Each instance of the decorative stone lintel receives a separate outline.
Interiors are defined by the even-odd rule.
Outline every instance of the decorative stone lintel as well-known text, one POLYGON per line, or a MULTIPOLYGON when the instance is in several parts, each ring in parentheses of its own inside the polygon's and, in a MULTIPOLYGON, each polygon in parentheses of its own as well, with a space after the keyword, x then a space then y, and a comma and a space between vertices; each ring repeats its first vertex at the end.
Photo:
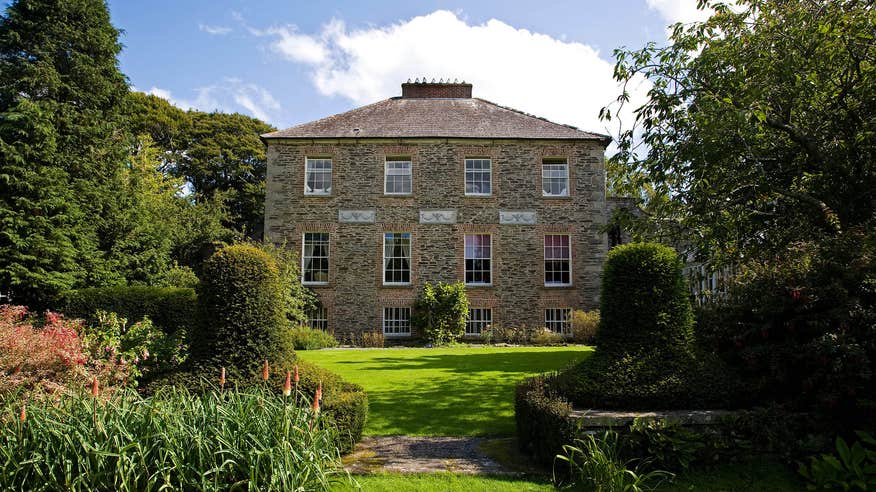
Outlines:
POLYGON ((536 212, 528 211, 499 211, 499 223, 505 225, 532 225, 537 223, 537 219, 536 212))
POLYGON ((376 210, 339 210, 338 215, 338 221, 348 223, 375 223, 376 219, 376 210))
POLYGON ((421 210, 419 216, 421 224, 455 224, 457 221, 457 210, 421 210))

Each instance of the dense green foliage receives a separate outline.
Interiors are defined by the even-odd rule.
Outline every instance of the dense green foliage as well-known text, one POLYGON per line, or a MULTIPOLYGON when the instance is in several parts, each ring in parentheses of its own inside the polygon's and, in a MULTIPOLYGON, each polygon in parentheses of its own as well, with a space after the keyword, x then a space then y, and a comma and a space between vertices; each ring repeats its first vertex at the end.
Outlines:
POLYGON ((715 351, 743 374, 749 391, 760 401, 777 402, 801 409, 814 409, 823 414, 831 416, 835 426, 847 432, 876 419, 876 258, 876 240, 865 235, 847 232, 844 236, 818 245, 800 245, 789 253, 762 264, 739 267, 734 283, 720 302, 707 306, 698 313, 698 335, 702 344, 715 351))
POLYGON ((508 435, 514 434, 514 387, 522 379, 547 371, 555 371, 591 355, 591 349, 584 347, 541 348, 535 347, 481 347, 423 348, 403 348, 364 350, 326 350, 297 352, 298 359, 317 364, 339 374, 346 380, 362 386, 369 395, 369 412, 365 435, 463 436, 508 435))
POLYGON ((333 431, 322 418, 315 418, 308 405, 294 405, 293 400, 256 388, 244 391, 232 390, 193 394, 181 389, 168 388, 145 400, 132 391, 117 392, 109 401, 96 400, 90 395, 63 397, 58 402, 32 403, 13 398, 1 402, 2 415, 16 415, 15 419, 4 419, 0 427, 3 452, 0 456, 0 489, 9 490, 57 491, 128 490, 148 491, 165 489, 223 491, 235 488, 265 490, 326 490, 333 475, 340 474, 339 455, 333 443, 333 431), (22 422, 18 417, 23 404, 27 415, 22 422))
POLYGON ((824 489, 847 490, 858 490, 862 491, 871 490, 876 486, 876 439, 868 433, 858 431, 857 435, 858 439, 850 447, 842 437, 836 437, 836 454, 824 454, 818 457, 812 457, 808 465, 799 464, 799 472, 809 483, 809 490, 824 489))
POLYGON ((623 357, 627 354, 637 355, 644 352, 659 351, 669 356, 688 352, 693 338, 692 328, 693 320, 687 286, 682 274, 682 261, 672 248, 652 243, 634 243, 616 247, 609 251, 604 267, 601 294, 600 327, 596 340, 601 356, 623 357))
POLYGON ((197 299, 194 289, 183 288, 134 286, 111 287, 82 289, 62 293, 58 302, 60 311, 69 317, 82 318, 89 322, 96 320, 98 310, 114 313, 129 320, 140 320, 148 316, 153 324, 168 333, 184 332, 197 323, 197 299))
MULTIPOLYGON (((626 85, 639 86, 643 77, 650 82, 649 98, 636 112, 636 124, 620 136, 615 178, 634 198, 658 197, 643 204, 649 213, 640 216, 648 232, 689 242, 703 257, 718 262, 735 262, 771 258, 796 242, 818 242, 850 230, 871 228, 876 206, 872 191, 876 185, 876 47, 876 12, 868 2, 829 0, 818 2, 786 2, 775 0, 743 0, 733 8, 716 6, 716 14, 703 23, 674 26, 668 47, 650 44, 637 51, 616 50, 615 78, 626 85)), ((602 111, 608 117, 614 107, 602 111)))
POLYGON ((430 343, 438 345, 455 342, 463 336, 469 308, 469 304, 464 284, 462 282, 450 283, 440 282, 436 285, 426 282, 421 295, 417 300, 414 307, 414 324, 430 343))
POLYGON ((596 356, 565 372, 557 382, 563 395, 576 405, 586 408, 654 409, 677 408, 740 407, 747 402, 733 373, 727 370, 718 357, 697 350, 693 343, 691 306, 682 272, 682 262, 671 248, 651 243, 634 243, 613 248, 609 253, 603 273, 601 324, 598 332, 596 356))
POLYGON ((196 362, 207 361, 213 366, 221 366, 243 370, 253 368, 254 362, 265 360, 286 360, 293 352, 288 335, 288 323, 285 317, 283 298, 283 287, 280 282, 278 266, 270 255, 253 246, 243 244, 226 247, 216 252, 204 263, 202 281, 198 290, 198 302, 201 321, 192 337, 192 357, 196 362))
POLYGON ((299 252, 283 245, 277 246, 269 242, 259 242, 254 245, 271 256, 276 263, 283 291, 283 299, 285 315, 290 323, 297 324, 306 323, 308 310, 315 308, 318 304, 318 300, 314 293, 302 284, 300 272, 300 259, 299 252))
POLYGON ((305 326, 290 327, 290 337, 295 350, 312 350, 325 348, 338 347, 338 342, 334 336, 324 330, 312 328, 305 326))
POLYGON ((0 175, 0 221, 4 233, 0 237, 0 289, 14 291, 18 303, 40 301, 46 296, 85 283, 110 283, 124 280, 115 263, 125 259, 113 254, 121 203, 119 181, 126 151, 124 138, 115 131, 118 121, 118 108, 128 91, 125 76, 118 70, 116 57, 121 48, 103 0, 50 1, 20 0, 10 5, 0 20, 0 175))
POLYGON ((518 443, 522 451, 539 463, 546 465, 552 464, 556 456, 562 452, 562 447, 572 442, 576 436, 576 429, 568 417, 572 409, 568 401, 561 398, 552 387, 553 377, 538 376, 526 380, 517 386, 515 398, 515 414, 518 443))
POLYGON ((140 93, 131 93, 127 110, 130 116, 131 133, 150 135, 162 153, 162 169, 192 185, 193 192, 203 199, 211 200, 220 196, 228 208, 227 226, 260 239, 264 220, 264 202, 266 167, 265 148, 258 136, 276 129, 261 121, 241 114, 208 113, 192 110, 184 111, 173 106, 164 99, 140 93))

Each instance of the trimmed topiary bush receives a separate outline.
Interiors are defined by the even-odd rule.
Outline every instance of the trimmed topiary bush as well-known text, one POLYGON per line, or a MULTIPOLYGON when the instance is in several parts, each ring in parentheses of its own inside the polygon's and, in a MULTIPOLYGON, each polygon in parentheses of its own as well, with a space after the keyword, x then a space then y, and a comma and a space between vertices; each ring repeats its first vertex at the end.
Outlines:
POLYGON ((562 452, 563 445, 571 443, 576 436, 576 429, 569 417, 572 408, 570 404, 553 392, 553 376, 537 376, 526 380, 517 385, 515 399, 515 413, 518 443, 521 451, 531 456, 540 464, 549 465, 553 463, 555 457, 562 452))
POLYGON ((683 264, 676 252, 669 247, 653 243, 632 243, 613 248, 608 254, 603 273, 600 316, 600 327, 596 336, 596 344, 604 355, 621 355, 652 351, 687 352, 693 339, 693 318, 687 285, 682 273, 683 264))
POLYGON ((118 286, 116 287, 92 288, 67 291, 62 293, 58 302, 59 306, 58 310, 68 317, 84 319, 88 324, 97 322, 96 312, 101 311, 112 312, 133 322, 149 317, 153 324, 170 335, 181 330, 188 330, 197 323, 197 298, 194 289, 186 288, 139 286, 118 286))
POLYGON ((211 361, 209 365, 242 368, 251 368, 254 361, 271 360, 282 360, 293 351, 288 334, 288 324, 285 318, 284 296, 277 265, 270 255, 251 245, 240 244, 224 247, 204 262, 198 294, 200 312, 202 320, 196 335, 192 337, 192 358, 197 363, 211 361))
POLYGON ((697 351, 694 346, 692 329, 693 321, 688 291, 682 273, 682 261, 672 249, 658 244, 630 244, 614 248, 609 253, 603 275, 601 322, 596 338, 597 352, 593 357, 568 370, 557 378, 558 390, 577 407, 638 410, 683 408, 738 407, 747 402, 738 379, 717 357, 697 351))

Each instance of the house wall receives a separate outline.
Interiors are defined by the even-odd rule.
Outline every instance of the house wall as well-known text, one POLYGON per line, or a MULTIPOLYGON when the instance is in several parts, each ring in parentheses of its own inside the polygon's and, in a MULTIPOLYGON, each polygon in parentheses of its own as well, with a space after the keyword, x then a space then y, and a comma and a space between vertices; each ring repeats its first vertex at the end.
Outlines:
POLYGON ((597 141, 478 141, 445 139, 375 140, 349 139, 324 141, 290 139, 268 141, 268 164, 265 230, 267 239, 300 252, 303 231, 330 232, 330 285, 312 287, 327 309, 330 330, 339 335, 382 330, 382 309, 391 306, 410 306, 426 281, 464 281, 463 237, 468 231, 493 234, 493 286, 467 288, 472 307, 493 307, 493 323, 508 326, 543 326, 545 307, 596 308, 598 304, 600 274, 607 247, 606 234, 602 231, 605 221, 604 147, 597 141), (382 285, 382 232, 412 232, 412 285, 408 287, 386 287, 382 285), (545 287, 543 280, 543 234, 554 232, 571 234, 572 287, 545 287), (542 198, 540 165, 544 157, 566 157, 570 165, 571 196, 567 198, 542 198), (383 195, 385 158, 399 155, 411 156, 413 171, 413 196, 395 197, 383 195), (468 157, 491 157, 493 193, 489 198, 464 196, 464 159, 468 157), (330 197, 304 196, 305 157, 330 157, 333 162, 333 191, 330 197), (455 224, 420 224, 420 212, 424 210, 455 210, 455 224), (499 211, 527 211, 536 213, 536 224, 499 224, 499 211), (341 211, 362 210, 375 211, 374 222, 355 223, 339 221, 341 211))

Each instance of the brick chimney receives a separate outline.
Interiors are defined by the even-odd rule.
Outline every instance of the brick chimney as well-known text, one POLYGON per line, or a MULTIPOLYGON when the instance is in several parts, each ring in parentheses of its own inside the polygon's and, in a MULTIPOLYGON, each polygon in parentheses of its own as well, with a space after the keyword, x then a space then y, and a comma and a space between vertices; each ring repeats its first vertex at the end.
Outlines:
POLYGON ((402 84, 402 98, 472 98, 472 84, 463 82, 462 83, 452 82, 426 82, 424 78, 421 83, 418 78, 415 82, 407 82, 402 84))

